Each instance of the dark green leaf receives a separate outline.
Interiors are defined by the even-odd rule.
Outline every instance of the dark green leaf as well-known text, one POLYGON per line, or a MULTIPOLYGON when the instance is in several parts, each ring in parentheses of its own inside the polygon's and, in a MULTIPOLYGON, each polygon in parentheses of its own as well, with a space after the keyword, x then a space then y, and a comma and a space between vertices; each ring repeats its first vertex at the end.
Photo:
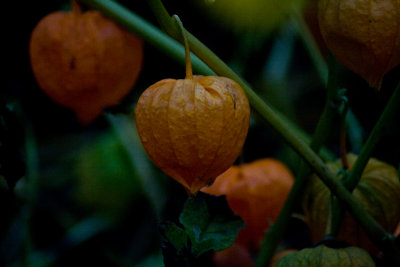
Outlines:
POLYGON ((184 250, 188 243, 188 237, 186 233, 183 229, 179 227, 175 224, 171 222, 165 222, 160 224, 160 230, 161 230, 164 241, 170 243, 175 249, 177 254, 180 255, 182 254, 184 250))
POLYGON ((190 267, 190 253, 188 253, 187 244, 188 238, 186 232, 181 228, 175 224, 171 222, 164 222, 159 225, 159 227, 161 234, 161 246, 163 257, 164 265, 167 267, 190 267))
POLYGON ((191 241, 191 253, 196 257, 209 250, 219 251, 228 247, 233 243, 237 236, 238 230, 244 226, 244 222, 238 216, 234 215, 228 205, 224 196, 216 197, 201 193, 199 193, 196 197, 188 199, 180 216, 180 221, 184 227, 191 241))

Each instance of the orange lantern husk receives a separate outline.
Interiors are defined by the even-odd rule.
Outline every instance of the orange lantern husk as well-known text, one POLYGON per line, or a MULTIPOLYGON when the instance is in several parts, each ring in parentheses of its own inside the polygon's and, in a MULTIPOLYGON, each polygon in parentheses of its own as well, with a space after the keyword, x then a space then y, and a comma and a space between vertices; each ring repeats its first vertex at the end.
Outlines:
POLYGON ((44 17, 33 30, 30 41, 30 56, 33 73, 41 89, 55 102, 74 111, 82 124, 88 124, 101 114, 103 108, 116 104, 129 93, 136 82, 142 67, 143 55, 143 44, 141 40, 129 33, 97 11, 91 10, 83 13, 76 2, 72 0, 73 10, 66 12, 54 12, 44 17))
POLYGON ((400 8, 398 0, 372 1, 374 0, 319 0, 318 11, 320 29, 323 37, 329 49, 336 58, 345 66, 365 79, 369 85, 377 89, 381 88, 383 76, 400 63, 400 23, 399 16, 400 8))
POLYGON ((217 178, 211 186, 202 189, 203 192, 218 196, 221 195, 226 195, 228 203, 233 212, 241 217, 246 224, 246 228, 239 230, 238 241, 252 251, 257 251, 266 232, 269 227, 277 218, 290 191, 294 181, 294 178, 290 170, 281 162, 272 158, 265 158, 250 163, 237 166, 233 166, 217 178))
POLYGON ((152 85, 143 92, 138 101, 135 111, 137 129, 143 145, 151 160, 162 170, 173 179, 182 184, 190 195, 196 194, 201 188, 210 183, 220 174, 230 167, 239 155, 245 140, 249 126, 250 112, 249 104, 246 96, 239 84, 229 78, 214 76, 193 76, 190 60, 190 53, 186 38, 184 38, 186 55, 186 79, 164 79, 152 85))

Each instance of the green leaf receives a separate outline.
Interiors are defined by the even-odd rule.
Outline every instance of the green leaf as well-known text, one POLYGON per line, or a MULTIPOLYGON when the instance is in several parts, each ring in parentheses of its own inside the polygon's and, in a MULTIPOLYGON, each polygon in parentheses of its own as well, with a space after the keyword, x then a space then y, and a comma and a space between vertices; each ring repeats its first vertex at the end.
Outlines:
POLYGON ((201 193, 199 193, 196 197, 187 199, 180 217, 180 223, 184 226, 185 230, 188 235, 191 242, 191 252, 195 258, 203 253, 210 250, 219 251, 228 247, 233 243, 236 238, 240 228, 244 227, 244 223, 239 216, 234 215, 228 205, 224 196, 216 197, 201 193))
POLYGON ((179 227, 175 224, 171 222, 164 222, 160 224, 160 230, 163 236, 164 242, 168 242, 170 244, 175 248, 176 252, 176 254, 181 255, 183 254, 184 250, 188 243, 188 237, 186 233, 183 229, 179 227))

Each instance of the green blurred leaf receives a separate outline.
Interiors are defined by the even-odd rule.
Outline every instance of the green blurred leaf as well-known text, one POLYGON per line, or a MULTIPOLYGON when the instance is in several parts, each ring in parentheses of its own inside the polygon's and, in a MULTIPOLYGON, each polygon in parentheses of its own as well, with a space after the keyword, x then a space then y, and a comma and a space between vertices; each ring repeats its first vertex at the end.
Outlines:
POLYGON ((196 2, 203 11, 213 19, 231 31, 243 32, 250 31, 254 31, 260 34, 268 34, 281 25, 286 20, 288 15, 296 8, 301 9, 305 1, 303 0, 288 0, 284 1, 274 0, 218 0, 212 2, 200 1, 196 2))
POLYGON ((194 257, 198 257, 203 253, 210 250, 219 251, 228 247, 233 243, 237 236, 239 228, 244 227, 244 223, 239 216, 234 215, 228 205, 224 196, 214 197, 204 194, 199 193, 196 197, 189 198, 185 204, 179 220, 184 227, 191 241, 191 251, 194 257))
POLYGON ((182 255, 184 251, 188 244, 188 236, 186 232, 175 224, 171 222, 165 222, 160 224, 160 229, 162 233, 164 240, 174 246, 175 250, 178 255, 182 255))
POLYGON ((94 217, 89 217, 77 223, 67 231, 65 238, 68 242, 69 246, 73 247, 78 245, 92 238, 110 227, 110 221, 103 217, 93 216, 94 217))
POLYGON ((91 210, 105 215, 114 216, 121 215, 126 209, 131 201, 141 193, 138 179, 133 173, 129 162, 124 153, 124 149, 117 139, 111 134, 105 134, 91 142, 79 155, 76 168, 78 180, 77 183, 77 197, 78 201, 91 210))
POLYGON ((128 160, 133 173, 138 179, 139 186, 144 192, 149 200, 157 216, 160 216, 163 207, 165 202, 165 189, 160 183, 159 175, 160 171, 154 168, 154 164, 151 163, 141 143, 134 121, 133 113, 132 117, 124 115, 114 115, 107 113, 105 116, 114 132, 114 136, 118 138, 124 150, 124 157, 128 160))

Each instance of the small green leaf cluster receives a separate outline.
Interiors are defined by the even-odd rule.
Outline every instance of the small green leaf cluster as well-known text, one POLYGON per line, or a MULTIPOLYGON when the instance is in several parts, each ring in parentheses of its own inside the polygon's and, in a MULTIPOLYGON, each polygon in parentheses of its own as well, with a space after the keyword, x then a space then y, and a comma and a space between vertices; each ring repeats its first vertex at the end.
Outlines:
POLYGON ((244 223, 239 216, 233 214, 226 201, 225 196, 216 197, 202 193, 200 193, 193 197, 188 199, 185 204, 179 218, 179 223, 167 222, 160 223, 160 229, 162 236, 161 245, 163 249, 164 259, 166 266, 184 266, 188 264, 211 250, 218 251, 228 248, 235 240, 239 229, 244 227, 244 223))

